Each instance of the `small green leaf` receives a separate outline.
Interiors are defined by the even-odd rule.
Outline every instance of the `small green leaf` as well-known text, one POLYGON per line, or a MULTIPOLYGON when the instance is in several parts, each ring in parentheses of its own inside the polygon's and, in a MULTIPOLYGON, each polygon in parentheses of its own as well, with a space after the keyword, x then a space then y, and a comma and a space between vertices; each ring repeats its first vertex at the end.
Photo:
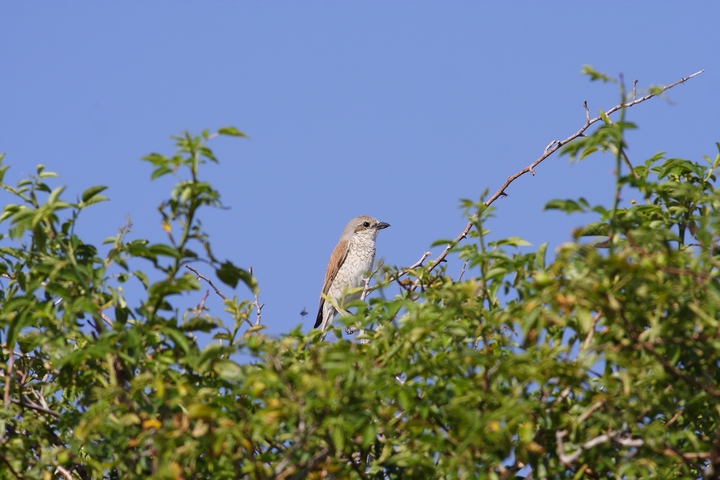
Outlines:
POLYGON ((665 88, 663 85, 651 85, 648 89, 649 93, 653 95, 658 95, 662 93, 665 88))
POLYGON ((223 127, 219 129, 217 133, 220 135, 224 135, 240 137, 246 138, 248 136, 242 132, 235 127, 230 126, 228 127, 223 127))
POLYGON ((546 241, 545 243, 541 244, 538 249, 535 255, 536 265, 541 269, 545 268, 546 253, 548 245, 546 241))
POLYGON ((453 243, 453 240, 449 239, 439 239, 432 242, 431 247, 441 246, 445 246, 453 243))
POLYGON ((566 213, 583 212, 586 210, 586 205, 583 205, 582 201, 577 201, 570 199, 564 200, 556 199, 548 202, 545 206, 545 210, 560 210, 566 212, 566 213))
POLYGON ((584 65, 581 70, 581 74, 589 76, 591 81, 601 81, 605 83, 610 82, 616 81, 607 75, 595 70, 592 66, 588 65, 584 65))

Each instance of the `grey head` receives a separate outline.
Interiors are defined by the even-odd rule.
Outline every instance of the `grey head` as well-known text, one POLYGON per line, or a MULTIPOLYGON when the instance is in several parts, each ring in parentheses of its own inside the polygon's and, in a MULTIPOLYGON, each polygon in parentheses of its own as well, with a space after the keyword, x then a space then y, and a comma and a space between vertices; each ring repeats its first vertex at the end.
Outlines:
POLYGON ((357 233, 363 233, 372 235, 374 237, 379 230, 389 227, 390 225, 384 222, 380 222, 375 218, 368 216, 358 216, 351 220, 344 228, 340 237, 340 241, 349 240, 357 233))

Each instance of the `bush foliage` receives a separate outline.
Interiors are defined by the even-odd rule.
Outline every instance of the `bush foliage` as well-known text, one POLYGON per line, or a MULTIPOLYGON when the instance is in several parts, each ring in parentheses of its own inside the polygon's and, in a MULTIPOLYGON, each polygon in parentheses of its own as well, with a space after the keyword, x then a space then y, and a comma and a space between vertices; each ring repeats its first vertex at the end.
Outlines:
POLYGON ((200 177, 204 163, 217 161, 207 143, 216 135, 244 136, 235 128, 178 137, 175 156, 149 155, 153 178, 175 175, 178 181, 159 211, 168 238, 163 244, 130 238, 125 229, 99 247, 87 243, 74 232, 84 210, 105 200, 102 186, 88 188, 75 203, 63 199, 63 187, 52 188, 53 174, 40 165, 34 175, 12 187, 2 180, 9 166, 0 167, 1 186, 17 200, 1 211, 0 393, 0 477, 31 479, 67 478, 282 479, 321 478, 716 478, 720 469, 720 300, 719 267, 720 197, 714 186, 720 155, 697 162, 658 155, 632 167, 625 153, 624 132, 634 126, 625 120, 623 108, 619 122, 606 117, 600 129, 563 147, 572 160, 607 151, 616 160, 617 190, 608 194, 611 206, 591 205, 584 199, 552 200, 546 208, 593 214, 597 220, 574 232, 575 241, 561 245, 550 262, 544 245, 533 251, 517 238, 488 242, 486 226, 493 212, 481 202, 464 204, 473 227, 467 240, 454 246, 451 254, 468 263, 466 279, 454 279, 434 263, 405 271, 386 267, 377 280, 379 288, 399 285, 399 294, 385 301, 375 297, 335 323, 338 338, 343 324, 361 326, 366 342, 346 338, 327 343, 316 329, 303 334, 299 327, 280 338, 270 338, 255 321, 253 298, 225 300, 225 312, 211 312, 205 307, 178 309, 179 294, 200 290, 200 279, 184 266, 195 264, 200 273, 212 269, 223 284, 258 290, 251 273, 215 257, 199 218, 204 208, 220 206, 220 194, 200 177), (123 286, 133 282, 143 286, 140 298, 126 298, 123 286), (208 334, 216 341, 197 341, 208 334))

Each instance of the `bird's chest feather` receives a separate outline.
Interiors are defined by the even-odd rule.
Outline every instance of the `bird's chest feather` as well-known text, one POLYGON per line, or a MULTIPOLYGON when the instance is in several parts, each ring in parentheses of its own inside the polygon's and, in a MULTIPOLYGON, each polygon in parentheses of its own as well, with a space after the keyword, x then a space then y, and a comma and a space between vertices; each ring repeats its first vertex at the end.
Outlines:
POLYGON ((350 242, 348 252, 345 261, 340 269, 342 274, 346 275, 358 282, 372 269, 375 253, 375 242, 368 239, 358 238, 350 242))

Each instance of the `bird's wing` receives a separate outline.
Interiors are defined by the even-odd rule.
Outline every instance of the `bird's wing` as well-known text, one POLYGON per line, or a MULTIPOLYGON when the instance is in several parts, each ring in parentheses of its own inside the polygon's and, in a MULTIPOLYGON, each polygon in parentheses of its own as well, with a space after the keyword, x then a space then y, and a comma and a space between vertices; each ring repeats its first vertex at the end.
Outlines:
POLYGON ((318 314, 314 328, 316 328, 322 323, 323 317, 323 308, 325 300, 322 296, 327 294, 331 285, 341 266, 345 260, 349 249, 349 240, 341 240, 334 249, 330 257, 321 294, 318 314))

